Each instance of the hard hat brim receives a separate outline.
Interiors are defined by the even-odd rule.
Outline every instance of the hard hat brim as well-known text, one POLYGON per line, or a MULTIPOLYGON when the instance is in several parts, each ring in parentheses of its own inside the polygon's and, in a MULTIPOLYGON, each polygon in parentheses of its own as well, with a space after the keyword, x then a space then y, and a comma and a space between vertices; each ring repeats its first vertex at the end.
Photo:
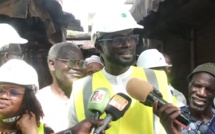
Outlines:
POLYGON ((163 68, 168 67, 172 67, 172 65, 163 65, 159 66, 154 66, 149 68, 163 68))

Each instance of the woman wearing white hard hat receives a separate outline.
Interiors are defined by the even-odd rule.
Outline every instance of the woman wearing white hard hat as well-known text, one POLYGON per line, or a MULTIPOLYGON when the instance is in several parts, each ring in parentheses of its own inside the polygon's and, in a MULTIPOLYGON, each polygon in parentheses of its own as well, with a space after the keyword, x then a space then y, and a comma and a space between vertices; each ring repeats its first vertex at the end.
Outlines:
MULTIPOLYGON (((24 61, 16 59, 12 59, 0 67, 0 134, 54 134, 53 130, 42 123, 40 123, 40 120, 43 116, 43 111, 40 104, 35 95, 35 92, 39 89, 38 82, 38 77, 35 69, 24 61)), ((80 133, 85 134, 89 134, 92 126, 103 125, 102 121, 100 121, 89 119, 90 120, 85 120, 78 124, 72 128, 65 130, 65 132, 71 132, 75 134, 80 133)), ((55 116, 60 116, 59 114, 55 116)))
POLYGON ((0 133, 21 134, 43 134, 45 133, 50 134, 54 132, 51 129, 46 127, 42 124, 40 124, 40 118, 43 117, 43 112, 39 103, 35 96, 35 92, 38 88, 38 77, 36 72, 34 68, 25 62, 21 60, 16 59, 12 59, 3 65, 0 69, 0 133))

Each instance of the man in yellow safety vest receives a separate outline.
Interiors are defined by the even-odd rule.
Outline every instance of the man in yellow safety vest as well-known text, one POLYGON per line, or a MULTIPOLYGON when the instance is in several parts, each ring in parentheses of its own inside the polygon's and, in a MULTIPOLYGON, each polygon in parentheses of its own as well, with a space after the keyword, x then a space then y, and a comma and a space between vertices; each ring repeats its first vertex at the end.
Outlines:
MULTIPOLYGON (((105 10, 97 13, 95 17, 92 29, 91 38, 94 43, 95 47, 99 52, 104 62, 105 67, 102 70, 74 82, 72 92, 70 98, 69 123, 71 127, 86 118, 91 118, 92 114, 87 109, 87 105, 90 95, 96 89, 103 88, 107 88, 111 96, 119 92, 127 94, 126 90, 125 90, 128 80, 133 77, 138 77, 143 79, 151 83, 155 87, 160 90, 165 100, 169 101, 171 97, 171 93, 167 89, 167 80, 166 75, 164 71, 154 71, 149 69, 145 69, 132 66, 136 61, 135 57, 136 45, 138 44, 139 36, 133 33, 133 29, 138 28, 140 29, 144 27, 137 24, 130 12, 124 9, 114 9, 109 10, 105 10)), ((165 132, 162 126, 157 122, 155 123, 153 119, 154 118, 152 108, 139 103, 139 101, 132 99, 132 104, 123 117, 118 120, 111 123, 111 127, 105 133, 110 134, 160 134, 165 132)), ((102 118, 106 117, 104 113, 101 117, 102 118)))

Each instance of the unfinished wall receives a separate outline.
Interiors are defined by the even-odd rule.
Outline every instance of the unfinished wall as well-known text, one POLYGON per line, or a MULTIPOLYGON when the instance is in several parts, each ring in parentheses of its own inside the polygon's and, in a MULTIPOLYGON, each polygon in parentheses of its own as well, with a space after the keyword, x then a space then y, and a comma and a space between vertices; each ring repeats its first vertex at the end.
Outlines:
POLYGON ((52 45, 48 43, 36 42, 29 42, 29 43, 25 45, 21 45, 23 52, 23 53, 25 56, 24 60, 28 63, 34 67, 38 74, 39 83, 40 89, 52 83, 52 78, 49 71, 47 61, 47 57, 49 49, 51 46, 52 45))
POLYGON ((196 29, 196 35, 195 58, 195 64, 196 66, 203 63, 208 62, 215 62, 215 18, 214 20, 207 23, 196 29))
POLYGON ((164 41, 164 45, 163 50, 164 48, 164 53, 168 54, 171 58, 172 57, 173 62, 172 73, 172 84, 174 88, 182 92, 185 96, 187 99, 187 84, 186 77, 190 72, 190 42, 188 38, 186 39, 180 37, 176 35, 173 34, 168 36, 170 37, 164 41))
POLYGON ((194 33, 192 38, 192 31, 187 31, 187 33, 185 33, 187 37, 188 38, 181 38, 180 36, 172 34, 169 34, 167 39, 164 40, 164 44, 163 51, 171 56, 173 60, 172 82, 173 86, 180 91, 183 92, 186 97, 187 97, 187 84, 188 84, 186 80, 187 75, 197 66, 203 63, 208 62, 215 62, 215 18, 214 20, 204 24, 194 29, 194 33))

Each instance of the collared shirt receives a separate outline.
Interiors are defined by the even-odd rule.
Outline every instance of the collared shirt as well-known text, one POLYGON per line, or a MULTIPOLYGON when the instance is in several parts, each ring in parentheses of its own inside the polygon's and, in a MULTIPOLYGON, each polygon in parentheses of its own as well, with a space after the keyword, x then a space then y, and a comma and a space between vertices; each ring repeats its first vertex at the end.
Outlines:
MULTIPOLYGON (((182 129, 182 134, 206 134, 206 132, 210 123, 212 119, 212 118, 209 120, 204 122, 200 121, 199 121, 192 116, 188 108, 190 106, 183 106, 185 107, 181 107, 181 114, 182 114, 186 117, 187 117, 190 122, 189 127, 188 125, 189 129, 190 130, 187 130, 183 128, 182 129)), ((212 108, 213 116, 213 118, 215 114, 215 110, 213 109, 212 108)))
POLYGON ((177 100, 178 102, 177 106, 180 107, 188 105, 187 104, 187 102, 185 96, 184 97, 183 93, 180 92, 173 87, 172 86, 170 83, 168 86, 168 88, 172 94, 177 100))
POLYGON ((125 94, 129 94, 126 91, 126 85, 132 74, 132 68, 130 67, 127 71, 122 74, 116 76, 114 75, 108 74, 110 73, 106 72, 104 68, 103 69, 102 71, 105 76, 111 84, 114 90, 114 94, 121 92, 125 94))
MULTIPOLYGON (((114 90, 114 94, 121 92, 127 94, 128 94, 125 89, 126 89, 126 85, 128 80, 129 80, 132 73, 132 67, 130 67, 127 71, 122 74, 116 76, 112 75, 105 71, 105 66, 102 70, 102 72, 111 84, 114 90)), ((74 109, 75 109, 75 107, 74 103, 70 103, 70 107, 71 107, 69 110, 69 127, 71 127, 77 124, 77 121, 73 119, 73 118, 72 116, 70 120, 70 116, 72 115, 76 115, 75 110, 71 110, 74 109)), ((88 75, 87 77, 89 77, 88 75)))
MULTIPOLYGON (((113 89, 114 93, 115 94, 120 92, 122 93, 129 94, 126 91, 126 85, 130 78, 131 78, 133 70, 131 66, 127 71, 122 74, 115 76, 116 75, 112 75, 105 71, 105 68, 102 69, 102 72, 108 81, 111 85, 113 89)), ((77 108, 75 107, 75 103, 70 103, 71 106, 69 112, 69 116, 72 116, 68 118, 70 119, 69 123, 70 127, 75 125, 76 123, 77 125, 77 119, 72 115, 76 115, 76 111, 73 109, 77 108)), ((154 134, 157 134, 161 132, 157 131, 161 129, 157 129, 156 125, 154 128, 154 134)), ((90 77, 88 76, 86 77, 84 78, 90 79, 90 77)), ((155 117, 154 120, 156 122, 160 120, 156 120, 156 118, 155 117)), ((71 99, 70 97, 71 101, 74 101, 71 99)))

